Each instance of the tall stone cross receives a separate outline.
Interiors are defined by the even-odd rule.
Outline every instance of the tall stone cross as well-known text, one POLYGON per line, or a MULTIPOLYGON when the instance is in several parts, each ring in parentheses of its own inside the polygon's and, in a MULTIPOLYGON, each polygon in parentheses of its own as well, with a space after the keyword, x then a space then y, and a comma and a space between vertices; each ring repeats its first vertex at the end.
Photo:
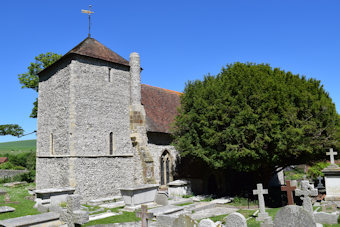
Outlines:
POLYGON ((303 196, 303 198, 301 198, 303 201, 303 208, 307 211, 312 214, 313 212, 312 202, 310 196, 317 196, 318 194, 318 190, 316 189, 314 189, 314 187, 310 185, 308 180, 304 180, 302 181, 301 182, 301 189, 297 189, 295 190, 295 194, 298 196, 303 196))
POLYGON ((89 10, 81 10, 82 13, 88 14, 89 18, 89 32, 88 37, 91 37, 90 28, 91 28, 90 24, 91 26, 91 14, 95 13, 91 11, 91 5, 89 5, 89 10))
POLYGON ((296 188, 296 186, 291 186, 291 181, 289 180, 286 181, 286 186, 281 186, 281 191, 286 191, 287 193, 288 205, 294 205, 294 200, 292 191, 293 192, 296 188))
POLYGON ((255 219, 258 221, 264 221, 270 217, 266 211, 265 210, 264 194, 268 194, 268 190, 263 188, 262 184, 257 184, 257 189, 255 190, 253 190, 253 194, 256 195, 258 195, 259 205, 260 212, 259 213, 257 218, 255 219))
POLYGON ((325 153, 327 154, 325 155, 329 155, 330 157, 330 161, 333 166, 335 164, 334 157, 336 154, 337 156, 337 152, 334 152, 332 147, 331 149, 330 147, 330 151, 325 153))
POLYGON ((141 212, 138 212, 137 211, 136 216, 142 219, 141 222, 142 220, 142 225, 140 226, 144 227, 148 227, 148 219, 152 219, 154 217, 153 213, 147 213, 147 206, 145 205, 141 205, 141 212))

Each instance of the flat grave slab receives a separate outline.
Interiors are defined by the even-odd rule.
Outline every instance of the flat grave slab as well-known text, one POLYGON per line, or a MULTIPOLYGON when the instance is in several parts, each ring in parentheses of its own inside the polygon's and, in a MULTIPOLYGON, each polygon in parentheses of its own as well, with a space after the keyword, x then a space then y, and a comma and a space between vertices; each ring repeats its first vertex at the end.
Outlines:
POLYGON ((100 205, 99 206, 99 207, 112 209, 113 208, 121 207, 125 205, 124 201, 117 201, 119 202, 108 203, 100 205))
POLYGON ((35 190, 36 198, 39 198, 44 200, 46 199, 50 199, 51 196, 63 195, 67 194, 70 195, 74 193, 75 189, 70 187, 68 188, 53 188, 43 189, 35 190))
POLYGON ((205 209, 201 210, 194 213, 190 215, 191 218, 197 220, 203 219, 216 216, 228 214, 235 212, 239 209, 238 208, 234 208, 220 207, 213 207, 215 208, 205 209))
POLYGON ((15 211, 15 208, 7 206, 0 206, 0 214, 3 213, 11 212, 15 211))
POLYGON ((0 221, 0 225, 3 226, 9 227, 20 226, 29 226, 37 224, 47 223, 48 222, 59 221, 60 214, 58 213, 51 212, 42 214, 35 215, 31 215, 15 218, 4 220, 0 221))
POLYGON ((154 216, 155 216, 167 214, 171 214, 179 211, 184 210, 184 208, 180 206, 171 205, 167 205, 165 206, 158 207, 156 208, 150 209, 147 211, 154 214, 154 216))

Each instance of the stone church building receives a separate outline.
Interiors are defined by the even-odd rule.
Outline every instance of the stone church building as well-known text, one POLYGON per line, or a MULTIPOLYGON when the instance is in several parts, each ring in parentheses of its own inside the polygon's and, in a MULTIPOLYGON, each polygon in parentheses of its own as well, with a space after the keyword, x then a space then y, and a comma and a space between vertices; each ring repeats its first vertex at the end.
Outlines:
POLYGON ((120 194, 120 188, 149 183, 156 183, 164 185, 173 180, 174 165, 177 153, 174 147, 170 146, 171 138, 169 131, 172 122, 177 113, 177 108, 180 104, 180 93, 169 90, 141 84, 141 73, 140 58, 137 53, 131 53, 129 62, 93 38, 88 37, 67 53, 59 60, 39 73, 39 84, 36 183, 36 189, 72 187, 86 200, 107 197, 120 194))

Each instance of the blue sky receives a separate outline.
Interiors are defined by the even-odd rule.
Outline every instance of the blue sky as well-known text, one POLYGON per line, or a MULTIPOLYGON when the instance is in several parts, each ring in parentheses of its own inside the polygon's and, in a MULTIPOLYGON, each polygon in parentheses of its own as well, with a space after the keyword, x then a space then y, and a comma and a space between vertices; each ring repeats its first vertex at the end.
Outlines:
MULTIPOLYGON (((217 74, 224 65, 238 61, 243 62, 268 63, 273 67, 277 67, 293 73, 315 78, 321 81, 339 110, 340 106, 339 72, 338 68, 340 57, 340 1, 336 0, 321 1, 317 0, 254 0, 166 1, 157 1, 67 0, 49 1, 43 0, 13 0, 1 2, 0 26, 1 32, 0 40, 1 46, 0 60, 1 64, 1 81, 0 85, 1 101, 0 124, 18 123, 27 133, 36 130, 36 119, 29 118, 33 102, 38 95, 32 89, 21 89, 16 75, 25 72, 36 55, 50 51, 64 54, 86 38, 88 33, 88 16, 79 12, 88 8, 89 3, 93 5, 92 9, 95 13, 92 18, 92 37, 127 59, 133 50, 141 54, 142 76, 142 83, 178 91, 182 91, 188 80, 202 79, 207 73, 217 74)), ((18 140, 18 138, 9 136, 0 136, 0 142, 18 140)), ((35 135, 20 138, 20 140, 35 139, 35 135)))

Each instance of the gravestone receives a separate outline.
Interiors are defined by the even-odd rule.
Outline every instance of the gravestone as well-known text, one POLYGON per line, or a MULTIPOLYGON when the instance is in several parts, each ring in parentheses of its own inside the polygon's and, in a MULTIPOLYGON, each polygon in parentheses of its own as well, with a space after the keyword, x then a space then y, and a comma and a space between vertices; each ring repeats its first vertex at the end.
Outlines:
POLYGON ((235 212, 233 213, 232 213, 225 218, 226 227, 247 227, 247 222, 245 218, 242 214, 235 212))
POLYGON ((89 220, 89 215, 88 211, 81 210, 81 204, 80 202, 82 197, 80 195, 74 194, 72 195, 68 195, 66 201, 66 209, 62 209, 56 210, 60 215, 60 219, 67 224, 68 227, 72 227, 81 225, 87 223, 89 220))
POLYGON ((253 190, 253 194, 256 195, 258 195, 259 207, 260 211, 257 218, 256 219, 257 221, 261 221, 261 222, 265 220, 270 217, 266 211, 265 210, 265 203, 263 195, 266 194, 268 194, 268 190, 263 188, 262 184, 257 184, 257 189, 255 190, 253 190))
POLYGON ((198 225, 198 227, 216 227, 215 223, 210 219, 204 219, 200 221, 198 225))
POLYGON ((329 155, 330 156, 330 160, 331 164, 332 165, 336 166, 334 158, 335 155, 337 155, 337 152, 334 152, 332 147, 331 149, 330 147, 330 151, 325 153, 327 154, 325 155, 329 155))
POLYGON ((286 191, 287 193, 288 205, 294 205, 293 191, 296 189, 296 186, 291 186, 291 181, 287 180, 286 182, 286 186, 281 186, 281 191, 286 191))
POLYGON ((138 217, 142 219, 141 222, 142 223, 141 226, 144 227, 148 227, 148 219, 152 219, 154 217, 153 213, 147 213, 147 206, 145 205, 141 205, 141 212, 137 212, 136 215, 138 217))
POLYGON ((293 205, 289 205, 280 209, 277 213, 274 219, 274 227, 316 227, 316 224, 312 215, 303 208, 299 206, 293 205))
POLYGON ((164 205, 162 206, 168 205, 168 196, 166 191, 158 191, 156 194, 155 199, 155 203, 159 204, 160 205, 164 205))
POLYGON ((302 196, 301 199, 302 201, 303 199, 303 208, 311 214, 313 213, 312 201, 310 197, 311 196, 316 196, 318 195, 318 191, 311 186, 307 180, 303 180, 302 182, 301 180, 301 189, 296 189, 295 192, 296 196, 302 196))
POLYGON ((190 217, 186 215, 181 215, 173 222, 173 226, 180 227, 197 227, 198 223, 190 217))
POLYGON ((317 188, 318 190, 323 189, 325 188, 323 184, 322 183, 322 179, 324 179, 320 176, 317 177, 317 178, 319 182, 318 183, 317 188))

